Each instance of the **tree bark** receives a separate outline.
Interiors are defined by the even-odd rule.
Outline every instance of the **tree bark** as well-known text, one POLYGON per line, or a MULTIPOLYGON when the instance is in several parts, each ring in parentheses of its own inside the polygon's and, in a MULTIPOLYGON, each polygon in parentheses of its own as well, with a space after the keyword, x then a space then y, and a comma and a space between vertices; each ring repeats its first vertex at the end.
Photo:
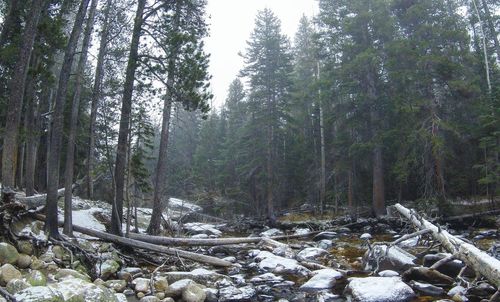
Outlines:
POLYGON ((2 29, 0 33, 0 47, 3 47, 9 38, 15 30, 16 23, 20 23, 20 11, 19 7, 20 1, 18 0, 11 0, 8 11, 4 20, 3 23, 2 29))
POLYGON ((101 93, 101 88, 104 72, 104 61, 107 51, 109 31, 109 22, 112 0, 107 0, 106 9, 105 7, 103 25, 100 40, 95 73, 94 83, 91 98, 91 102, 89 138, 87 165, 87 182, 86 186, 87 192, 87 196, 91 201, 94 197, 93 183, 95 159, 95 146, 96 128, 95 126, 97 118, 97 111, 99 107, 99 101, 101 93))
MULTIPOLYGON (((318 89, 318 103, 319 111, 320 133, 320 154, 321 158, 320 167, 320 213, 323 214, 324 209, 325 205, 326 193, 326 164, 325 145, 324 122, 323 111, 323 107, 321 99, 321 91, 322 90, 318 89)), ((318 82, 320 79, 320 65, 317 61, 317 76, 318 82)))
POLYGON ((133 32, 131 42, 130 50, 126 72, 122 102, 118 140, 115 168, 115 196, 112 207, 111 232, 117 235, 122 235, 123 203, 126 159, 128 144, 128 139, 132 101, 132 96, 134 87, 135 73, 137 66, 139 43, 142 29, 144 8, 146 4, 146 0, 139 0, 134 22, 133 32))
MULTIPOLYGON (((157 235, 160 233, 161 221, 163 209, 162 201, 166 194, 167 166, 167 154, 169 134, 170 118, 171 114, 172 102, 171 95, 167 92, 164 102, 160 143, 158 161, 156 166, 155 185, 153 197, 153 209, 150 223, 146 232, 151 235, 157 235)), ((173 77, 169 77, 170 82, 173 84, 173 77)), ((173 69, 174 62, 171 62, 172 68, 173 69)), ((171 88, 167 88, 168 91, 171 88)))
POLYGON ((500 62, 500 45, 497 33, 493 22, 491 13, 487 3, 486 0, 480 0, 482 1, 482 5, 485 11, 485 15, 490 33, 494 42, 496 54, 497 54, 497 62, 500 62))
POLYGON ((65 167, 65 178, 64 213, 64 224, 63 233, 68 236, 72 236, 72 189, 74 173, 74 164, 76 135, 77 129, 78 113, 80 105, 81 93, 83 84, 83 80, 88 53, 91 41, 96 9, 97 8, 98 0, 92 0, 88 15, 83 39, 82 48, 76 72, 75 90, 71 110, 70 127, 69 131, 67 149, 65 167))
POLYGON ((59 77, 58 87, 54 103, 54 111, 52 115, 52 129, 50 141, 50 151, 48 161, 48 178, 47 199, 46 212, 47 218, 45 227, 48 232, 49 237, 55 238, 59 238, 57 208, 57 191, 59 183, 59 174, 61 149, 64 123, 64 110, 70 74, 75 52, 85 16, 89 0, 83 0, 80 4, 64 55, 63 63, 59 77))
POLYGON ((20 52, 15 65, 13 77, 9 83, 9 92, 10 92, 7 110, 6 124, 4 130, 5 135, 4 140, 2 156, 2 179, 3 187, 13 188, 15 180, 16 167, 17 163, 18 145, 19 131, 25 86, 30 59, 37 31, 37 27, 41 16, 44 1, 32 1, 32 4, 25 28, 21 44, 20 52))
POLYGON ((411 222, 416 227, 421 230, 427 229, 431 231, 432 236, 442 244, 444 248, 454 255, 456 258, 461 260, 476 271, 482 275, 498 288, 500 285, 500 260, 497 259, 480 250, 476 247, 450 234, 446 231, 424 219, 412 210, 410 210, 399 204, 395 204, 395 209, 411 222))

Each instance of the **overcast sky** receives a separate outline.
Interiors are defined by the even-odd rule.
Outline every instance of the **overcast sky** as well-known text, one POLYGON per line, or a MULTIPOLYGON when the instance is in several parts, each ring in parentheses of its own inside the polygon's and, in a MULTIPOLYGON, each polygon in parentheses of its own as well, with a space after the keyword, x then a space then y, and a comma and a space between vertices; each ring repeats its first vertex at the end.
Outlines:
POLYGON ((212 91, 214 95, 213 106, 218 108, 224 103, 229 85, 237 76, 239 71, 243 66, 243 59, 237 54, 244 51, 246 47, 246 42, 254 28, 254 22, 257 11, 267 8, 271 9, 277 16, 281 20, 282 32, 288 36, 292 41, 298 26, 298 22, 303 15, 310 17, 317 13, 317 0, 208 0, 207 13, 210 17, 209 21, 210 27, 210 36, 206 42, 206 51, 211 54, 210 65, 210 72, 213 77, 211 84, 212 91))

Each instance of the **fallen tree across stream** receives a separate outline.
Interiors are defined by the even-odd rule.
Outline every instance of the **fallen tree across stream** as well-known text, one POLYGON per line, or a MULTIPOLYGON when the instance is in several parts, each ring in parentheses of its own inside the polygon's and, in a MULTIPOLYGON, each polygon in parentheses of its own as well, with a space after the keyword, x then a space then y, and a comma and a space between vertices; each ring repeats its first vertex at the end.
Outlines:
POLYGON ((440 227, 435 225, 424 219, 413 210, 407 209, 399 203, 393 206, 397 211, 407 219, 417 228, 421 230, 430 230, 430 234, 437 240, 457 259, 461 260, 467 265, 475 270, 475 272, 483 276, 498 288, 500 288, 500 261, 474 246, 452 235, 448 232, 440 227))
MULTIPOLYGON (((222 267, 229 267, 233 265, 231 262, 214 257, 191 252, 162 246, 150 243, 140 241, 129 238, 122 237, 107 233, 83 227, 77 225, 73 225, 73 230, 80 233, 118 244, 134 248, 138 248, 160 253, 180 257, 194 261, 222 267)), ((42 221, 45 221, 45 216, 40 214, 35 214, 35 218, 42 221)), ((58 223, 62 226, 63 222, 58 223)))

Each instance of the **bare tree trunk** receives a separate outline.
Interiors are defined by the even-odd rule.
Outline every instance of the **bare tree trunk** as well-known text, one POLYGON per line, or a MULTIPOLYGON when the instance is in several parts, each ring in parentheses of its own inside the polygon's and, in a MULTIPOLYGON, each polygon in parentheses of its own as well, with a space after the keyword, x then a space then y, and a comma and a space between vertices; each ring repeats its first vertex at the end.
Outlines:
POLYGON ((47 218, 45 227, 48 232, 49 237, 55 238, 59 238, 57 208, 57 193, 59 182, 59 177, 60 159, 64 122, 64 108, 67 91, 74 55, 82 28, 89 0, 82 0, 79 7, 67 46, 65 51, 63 63, 59 77, 58 87, 54 104, 54 111, 52 117, 52 131, 50 141, 50 152, 48 162, 48 178, 47 199, 46 212, 47 218))
POLYGON ((353 176, 354 170, 354 166, 352 163, 351 166, 348 170, 347 172, 348 176, 348 190, 347 194, 348 200, 348 211, 350 216, 354 218, 354 187, 353 189, 354 183, 353 176))
POLYGON ((101 34, 96 66, 95 76, 91 99, 90 123, 87 165, 87 197, 92 200, 94 196, 93 184, 95 155, 95 144, 96 128, 95 126, 97 118, 97 111, 99 107, 99 100, 100 98, 102 81, 104 73, 104 61, 107 51, 109 31, 109 22, 112 0, 107 0, 106 8, 105 8, 103 25, 101 34))
POLYGON ((112 207, 111 232, 117 235, 122 235, 123 200, 124 190, 124 181, 126 162, 126 157, 128 145, 128 136, 132 103, 132 97, 135 77, 135 73, 137 66, 139 43, 142 29, 144 8, 146 4, 146 0, 139 0, 134 22, 134 25, 125 79, 120 121, 116 160, 115 169, 115 196, 112 207))
POLYGON ((266 168, 267 176, 266 174, 267 188, 267 217, 271 223, 275 222, 274 206, 273 185, 273 159, 272 152, 274 141, 274 130, 272 125, 269 125, 267 131, 267 139, 266 162, 266 168))
POLYGON ((4 140, 2 156, 2 177, 3 187, 13 188, 14 185, 17 161, 19 131, 25 86, 30 59, 37 31, 37 27, 41 16, 44 1, 31 1, 32 3, 29 15, 26 24, 21 44, 20 52, 15 65, 13 77, 9 83, 9 92, 10 92, 7 110, 6 124, 4 130, 5 135, 4 140))
MULTIPOLYGON (((19 145, 18 154, 18 159, 16 177, 16 187, 21 190, 22 190, 23 186, 23 182, 24 162, 26 143, 25 138, 22 138, 19 145)), ((26 129, 25 125, 27 121, 27 108, 25 108, 24 117, 24 129, 26 129)))
MULTIPOLYGON (((166 197, 167 163, 167 155, 169 132, 170 120, 172 104, 171 94, 167 93, 164 101, 163 116, 158 160, 156 168, 155 183, 153 198, 153 210, 150 223, 146 232, 151 235, 159 235, 160 230, 163 208, 162 200, 166 197)), ((171 84, 173 84, 173 77, 169 77, 171 84)), ((172 60, 170 64, 173 70, 174 64, 172 60)))
POLYGON ((76 72, 75 91, 73 98, 68 139, 65 167, 65 184, 64 207, 64 226, 63 231, 65 235, 72 236, 72 189, 74 174, 74 164, 76 135, 77 129, 78 113, 80 105, 81 93, 82 90, 84 73, 89 49, 91 41, 96 9, 98 4, 98 0, 92 0, 88 15, 83 39, 81 55, 80 56, 76 72))
MULTIPOLYGON (((35 169, 37 153, 37 149, 39 141, 39 120, 40 102, 37 102, 35 98, 35 83, 37 79, 33 74, 29 79, 26 89, 27 105, 27 119, 25 123, 26 131, 26 153, 25 176, 25 188, 26 196, 30 196, 34 195, 34 189, 35 169)), ((35 67, 39 65, 38 58, 32 60, 35 67)))
MULTIPOLYGON (((319 110, 320 132, 320 153, 321 158, 320 169, 320 213, 323 214, 324 209, 325 205, 326 193, 326 165, 325 144, 324 125, 323 108, 321 98, 321 90, 318 90, 318 104, 319 110)), ((317 61, 317 79, 320 80, 320 65, 317 61)))
POLYGON ((497 62, 500 62, 500 44, 498 39, 498 35, 496 31, 495 26, 493 22, 491 13, 487 3, 486 0, 480 0, 482 1, 482 5, 485 11, 485 15, 492 38, 494 42, 496 52, 497 56, 497 62))
POLYGON ((478 18, 479 26, 481 32, 481 36, 484 60, 485 70, 486 74, 486 78, 488 90, 488 94, 491 95, 492 88, 491 85, 490 75, 489 64, 488 56, 486 42, 486 38, 482 21, 476 2, 476 0, 472 0, 472 1, 477 18, 478 18))

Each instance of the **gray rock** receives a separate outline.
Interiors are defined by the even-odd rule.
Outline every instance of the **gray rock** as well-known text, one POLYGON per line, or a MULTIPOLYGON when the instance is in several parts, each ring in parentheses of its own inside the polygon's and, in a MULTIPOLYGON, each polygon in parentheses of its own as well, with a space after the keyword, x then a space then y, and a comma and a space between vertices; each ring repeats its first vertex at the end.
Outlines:
POLYGON ((252 299, 256 296, 256 292, 254 288, 252 286, 248 285, 248 286, 238 288, 234 286, 230 286, 223 288, 222 287, 219 291, 219 301, 221 302, 238 301, 253 301, 252 299))
POLYGON ((55 274, 55 278, 60 281, 61 280, 68 278, 75 278, 83 280, 88 282, 90 279, 89 277, 77 271, 70 269, 61 269, 55 274))
POLYGON ((14 295, 17 301, 28 302, 61 302, 65 301, 61 293, 54 289, 48 287, 42 286, 35 287, 30 287, 20 291, 14 295))
POLYGON ((211 302, 218 302, 218 290, 213 288, 206 288, 204 289, 206 296, 206 300, 204 301, 211 302))
POLYGON ((29 287, 31 287, 31 285, 25 281, 21 279, 13 279, 9 281, 6 286, 6 290, 11 294, 16 294, 16 293, 29 287))
POLYGON ((13 265, 12 265, 8 263, 0 267, 0 283, 3 287, 4 286, 11 280, 16 279, 20 279, 22 276, 20 271, 16 269, 13 265))
POLYGON ((283 231, 280 230, 275 228, 272 228, 270 229, 260 233, 259 235, 262 237, 271 237, 284 235, 283 231))
POLYGON ((155 296, 144 296, 146 297, 142 297, 139 301, 140 302, 158 302, 162 301, 157 297, 155 296))
POLYGON ((17 243, 18 251, 21 253, 28 255, 33 255, 33 246, 31 242, 29 241, 24 240, 22 241, 18 241, 17 243))
POLYGON ((386 270, 378 272, 378 275, 381 277, 395 277, 401 275, 397 272, 392 270, 386 270))
POLYGON ((333 241, 328 239, 323 239, 318 242, 318 247, 322 249, 327 250, 333 247, 334 245, 333 241))
POLYGON ((154 278, 154 283, 155 291, 164 292, 166 291, 169 285, 169 283, 166 277, 162 276, 161 276, 154 278))
POLYGON ((308 261, 315 260, 318 258, 328 254, 329 253, 325 250, 320 248, 311 247, 309 247, 304 249, 297 254, 296 259, 300 261, 308 261))
POLYGON ((150 291, 150 279, 142 278, 137 278, 132 281, 132 285, 134 285, 135 292, 141 292, 146 293, 150 291))
POLYGON ((26 254, 19 254, 19 258, 17 260, 17 266, 22 269, 25 269, 31 266, 32 260, 31 256, 30 256, 26 254))
POLYGON ((198 285, 194 283, 190 283, 182 292, 182 297, 185 302, 201 302, 205 301, 206 295, 205 291, 198 285))
POLYGON ((27 282, 33 286, 45 286, 47 283, 47 277, 40 271, 36 270, 32 270, 28 276, 27 278, 27 282))
POLYGON ((349 283, 344 292, 351 297, 353 301, 360 302, 398 302, 411 301, 415 296, 415 294, 411 288, 407 285, 398 277, 368 277, 364 278, 350 278, 349 283))
POLYGON ((378 269, 379 271, 386 270, 393 270, 398 272, 402 272, 417 265, 414 262, 417 258, 404 250, 396 246, 390 247, 386 255, 387 245, 375 245, 372 249, 367 251, 364 256, 363 259, 365 270, 371 270, 378 269), (381 261, 377 261, 378 258, 381 261))
POLYGON ((169 284, 173 283, 180 280, 187 279, 192 280, 197 283, 206 285, 217 281, 221 279, 230 279, 226 276, 216 272, 201 268, 197 268, 190 272, 168 272, 161 275, 166 278, 169 284))
POLYGON ((175 282, 171 284, 165 292, 166 296, 170 297, 174 297, 181 296, 184 289, 188 287, 191 283, 192 284, 196 283, 192 280, 188 279, 184 279, 175 282))
POLYGON ((412 280, 409 284, 415 290, 425 295, 430 296, 442 296, 445 292, 443 288, 426 283, 417 282, 412 280))
POLYGON ((0 242, 0 264, 15 264, 19 258, 19 254, 16 248, 13 246, 5 242, 0 242))
POLYGON ((113 291, 103 286, 98 285, 79 278, 67 277, 58 283, 50 284, 49 287, 61 293, 65 301, 70 302, 117 302, 118 299, 113 291))
MULTIPOLYGON (((453 278, 457 277, 461 269, 466 265, 462 261, 458 260, 453 260, 439 266, 437 269, 440 272, 453 278)), ((438 261, 446 257, 451 256, 451 254, 445 253, 439 253, 437 254, 428 254, 424 256, 423 261, 424 266, 429 267, 438 261)))
POLYGON ((127 282, 124 280, 109 280, 104 282, 104 286, 113 290, 118 293, 122 293, 125 289, 127 285, 127 282))
POLYGON ((309 292, 314 291, 318 291, 332 288, 335 284, 337 280, 343 277, 342 273, 332 269, 323 269, 321 270, 313 271, 314 276, 301 286, 300 290, 309 292))
POLYGON ((120 267, 119 263, 117 261, 110 259, 106 259, 99 267, 98 265, 98 269, 100 269, 100 277, 104 280, 106 280, 116 273, 117 273, 120 267))

